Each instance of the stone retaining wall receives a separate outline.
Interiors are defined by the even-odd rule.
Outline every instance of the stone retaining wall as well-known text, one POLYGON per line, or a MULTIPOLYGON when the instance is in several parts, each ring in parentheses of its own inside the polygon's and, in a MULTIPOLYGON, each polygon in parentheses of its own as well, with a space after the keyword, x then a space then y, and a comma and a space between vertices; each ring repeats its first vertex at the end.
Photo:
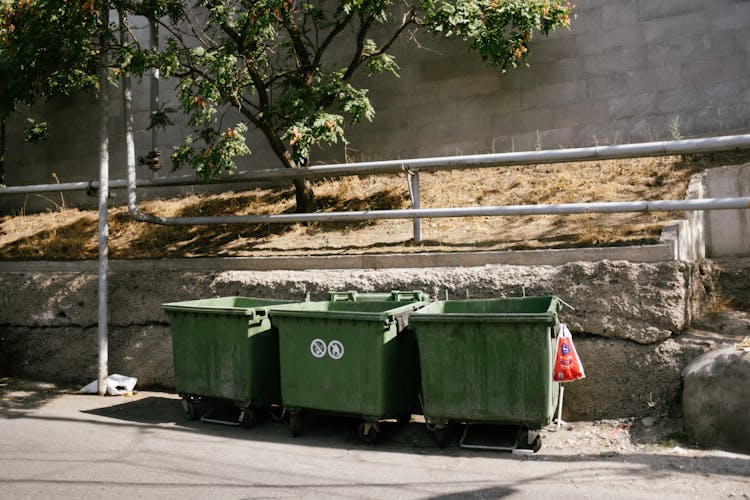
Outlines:
MULTIPOLYGON (((560 317, 573 331, 587 374, 587 379, 567 385, 565 417, 571 419, 645 415, 666 411, 679 396, 680 372, 689 360, 710 348, 707 344, 682 336, 706 299, 705 282, 711 281, 715 266, 710 262, 695 263, 669 262, 655 264, 603 261, 532 267, 497 265, 463 268, 394 269, 371 270, 171 272, 117 272, 110 275, 110 324, 109 328, 110 372, 139 377, 139 387, 154 386, 173 387, 171 345, 168 322, 159 305, 166 302, 234 295, 302 300, 308 292, 313 300, 323 300, 327 290, 387 291, 393 289, 423 289, 434 297, 471 298, 551 294, 557 295, 576 309, 563 309, 560 317)), ((0 283, 4 292, 0 297, 0 365, 6 374, 82 385, 97 376, 97 279, 94 273, 46 273, 0 272, 0 283)))

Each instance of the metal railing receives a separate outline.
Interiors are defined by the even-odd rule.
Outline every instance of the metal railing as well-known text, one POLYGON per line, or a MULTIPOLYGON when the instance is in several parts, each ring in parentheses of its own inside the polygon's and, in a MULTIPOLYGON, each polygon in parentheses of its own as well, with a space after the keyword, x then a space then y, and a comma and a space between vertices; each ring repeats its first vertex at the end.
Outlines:
POLYGON ((750 148, 750 134, 730 136, 598 147, 419 159, 372 162, 313 167, 297 170, 267 170, 254 173, 256 179, 270 179, 371 174, 382 174, 406 171, 412 202, 412 209, 386 210, 374 210, 296 214, 264 214, 237 216, 182 217, 162 217, 140 212, 137 207, 135 169, 134 163, 129 165, 128 204, 130 214, 137 220, 165 225, 288 223, 322 221, 346 221, 388 219, 412 219, 414 223, 414 242, 419 245, 421 238, 421 218, 568 214, 706 210, 750 209, 750 197, 722 198, 713 199, 578 203, 533 205, 439 208, 420 208, 419 191, 419 172, 467 168, 482 168, 523 164, 564 162, 711 152, 750 148))
MULTIPOLYGON (((136 187, 149 188, 200 184, 194 176, 141 180, 135 177, 135 157, 131 124, 128 129, 131 137, 128 141, 128 178, 109 181, 109 189, 128 188, 128 206, 130 214, 137 220, 164 225, 286 223, 323 221, 348 221, 382 219, 412 219, 414 223, 414 240, 417 245, 421 240, 420 220, 424 218, 494 216, 670 211, 750 209, 750 198, 746 197, 711 199, 578 203, 534 205, 434 208, 420 208, 419 173, 423 171, 433 172, 445 170, 485 168, 543 163, 549 164, 598 160, 732 151, 750 148, 750 134, 694 139, 566 149, 367 162, 317 166, 300 169, 265 169, 243 173, 214 180, 208 183, 234 183, 260 181, 279 181, 292 179, 406 173, 412 208, 396 210, 372 210, 299 214, 284 214, 200 217, 163 217, 139 212, 136 200, 136 187)), ((99 181, 7 187, 0 189, 0 195, 86 190, 95 191, 99 189, 99 181)))

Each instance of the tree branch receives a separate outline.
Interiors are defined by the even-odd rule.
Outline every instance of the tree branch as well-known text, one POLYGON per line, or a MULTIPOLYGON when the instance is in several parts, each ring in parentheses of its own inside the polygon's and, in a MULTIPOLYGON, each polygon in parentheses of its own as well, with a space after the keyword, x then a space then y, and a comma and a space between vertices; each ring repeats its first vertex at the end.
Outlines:
MULTIPOLYGON (((256 106, 246 100, 246 102, 254 107, 259 111, 267 111, 264 114, 268 115, 270 110, 270 99, 267 90, 267 86, 263 80, 262 76, 254 67, 247 59, 247 53, 243 37, 237 31, 224 22, 221 26, 223 31, 237 44, 238 51, 243 57, 243 61, 250 77, 256 92, 258 96, 259 104, 256 106)), ((260 128, 260 124, 250 120, 253 124, 260 128)), ((242 107, 238 100, 236 105, 241 109, 242 107)), ((253 115, 254 118, 258 118, 253 115)))
POLYGON ((283 9, 279 16, 279 20, 289 34, 292 44, 297 62, 297 66, 302 69, 309 71, 311 67, 310 55, 306 47, 302 38, 302 34, 293 19, 292 13, 283 9))
POLYGON ((412 6, 406 14, 405 14, 401 25, 389 40, 382 46, 371 54, 362 59, 363 61, 381 55, 389 50, 392 45, 401 35, 410 24, 417 24, 416 19, 416 8, 412 6))
POLYGON ((344 81, 349 81, 363 61, 364 44, 368 33, 374 21, 374 16, 371 15, 365 18, 360 16, 360 28, 357 34, 357 37, 355 53, 342 79, 344 81))
POLYGON ((318 47, 312 65, 313 69, 319 65, 323 55, 332 42, 343 30, 349 23, 354 14, 353 11, 348 14, 336 24, 320 46, 318 47))

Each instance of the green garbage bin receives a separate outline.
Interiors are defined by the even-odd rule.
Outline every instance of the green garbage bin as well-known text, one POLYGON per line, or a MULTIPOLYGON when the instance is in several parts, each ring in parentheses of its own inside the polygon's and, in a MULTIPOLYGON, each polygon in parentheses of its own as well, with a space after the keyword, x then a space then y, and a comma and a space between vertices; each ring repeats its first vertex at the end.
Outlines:
POLYGON ((272 320, 279 332, 282 402, 289 412, 292 435, 298 436, 303 428, 299 412, 306 410, 360 417, 363 421, 356 431, 363 442, 374 442, 379 432, 379 421, 388 418, 408 419, 416 406, 418 391, 418 357, 415 338, 408 326, 408 315, 423 306, 421 302, 383 302, 325 301, 278 307, 272 311, 272 320))
MULTIPOLYGON (((555 327, 558 322, 559 299, 552 296, 478 300, 442 301, 436 302, 414 313, 409 320, 417 335, 421 371, 422 401, 425 418, 435 431, 439 443, 443 444, 445 426, 450 422, 515 425, 527 429, 538 429, 550 423, 557 403, 559 384, 553 381, 552 373, 556 346, 555 327)), ((524 434, 528 442, 522 444, 538 449, 540 442, 534 432, 524 434)))
POLYGON ((186 414, 191 420, 200 417, 198 405, 201 401, 208 398, 220 398, 234 401, 240 409, 238 423, 251 427, 255 422, 255 408, 280 403, 278 348, 278 336, 269 319, 269 310, 278 305, 294 303, 293 301, 260 299, 243 297, 223 297, 163 304, 162 308, 168 316, 172 335, 175 387, 182 397, 186 414))
POLYGON ((403 291, 399 290, 392 290, 391 292, 385 293, 362 293, 355 291, 328 291, 328 301, 355 301, 359 302, 372 301, 411 302, 429 302, 430 298, 428 294, 420 290, 403 291))

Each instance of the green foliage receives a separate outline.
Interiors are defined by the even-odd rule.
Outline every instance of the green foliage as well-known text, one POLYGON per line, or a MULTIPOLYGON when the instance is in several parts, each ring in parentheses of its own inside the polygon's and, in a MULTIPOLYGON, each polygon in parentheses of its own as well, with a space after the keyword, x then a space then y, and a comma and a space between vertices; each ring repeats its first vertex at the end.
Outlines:
POLYGON ((150 116, 149 123, 146 130, 157 129, 165 129, 174 124, 169 115, 176 112, 177 110, 169 106, 164 106, 159 109, 152 112, 150 116))
MULTIPOLYGON (((110 0, 111 8, 157 21, 163 42, 157 49, 134 42, 115 48, 113 65, 120 71, 143 76, 156 67, 162 76, 176 79, 179 105, 194 132, 170 155, 176 168, 190 164, 201 176, 211 177, 233 168, 235 157, 250 153, 244 139, 249 124, 260 130, 284 166, 292 167, 306 166, 315 146, 346 142, 346 128, 363 120, 371 120, 376 112, 365 89, 353 84, 357 72, 398 74, 399 66, 389 51, 400 36, 420 29, 443 36, 461 38, 489 64, 504 70, 524 62, 534 31, 547 35, 552 29, 568 26, 571 7, 567 0, 349 0, 338 2, 315 0, 192 0, 110 0)), ((0 119, 12 113, 17 103, 31 103, 41 96, 64 94, 78 89, 96 89, 97 37, 104 27, 95 14, 93 0, 0 0, 0 119)), ((166 106, 151 115, 150 127, 169 127, 174 109, 166 106)))
POLYGON ((40 98, 69 94, 82 89, 92 90, 96 88, 97 49, 93 42, 101 26, 89 2, 50 0, 3 0, 0 4, 0 119, 6 118, 14 112, 18 104, 31 105, 40 98))
POLYGON ((44 141, 47 137, 48 133, 48 124, 45 122, 39 122, 32 118, 27 118, 29 125, 25 130, 25 141, 33 143, 44 141))
POLYGON ((175 168, 179 168, 184 165, 190 165, 195 168, 197 175, 206 178, 215 177, 219 172, 230 170, 234 167, 233 158, 251 153, 245 143, 244 135, 247 131, 247 126, 243 123, 239 123, 233 128, 228 128, 221 133, 209 126, 198 131, 198 135, 203 144, 203 148, 196 148, 192 136, 187 136, 182 145, 176 146, 171 156, 175 168))
MULTIPOLYGON (((315 146, 346 141, 346 128, 364 119, 371 120, 376 112, 365 89, 354 86, 352 77, 363 67, 369 74, 388 73, 398 76, 399 66, 389 52, 392 43, 408 29, 420 28, 449 37, 461 37, 490 64, 505 70, 524 61, 533 31, 544 33, 567 24, 571 5, 565 0, 414 0, 405 3, 391 0, 347 0, 340 2, 309 0, 261 0, 250 2, 235 0, 197 0, 192 6, 173 0, 150 0, 142 2, 120 2, 120 7, 151 18, 159 18, 163 33, 171 34, 159 52, 134 45, 122 49, 118 56, 122 68, 140 75, 157 66, 163 76, 177 77, 180 108, 187 114, 196 134, 174 150, 172 157, 175 166, 190 164, 202 175, 212 176, 232 167, 232 159, 221 156, 248 152, 246 145, 222 140, 227 108, 236 110, 235 117, 260 129, 285 167, 306 166, 315 146), (333 45, 340 53, 330 56, 333 45), (341 54, 342 47, 350 47, 348 53, 341 54)), ((162 125, 168 122, 162 112, 154 116, 162 125)))
POLYGON ((426 21, 431 29, 448 37, 459 37, 468 42, 472 49, 478 50, 484 60, 493 66, 499 67, 504 72, 510 67, 515 67, 521 62, 525 61, 534 31, 547 35, 551 30, 560 27, 568 27, 570 23, 569 14, 572 8, 568 0, 436 0, 424 0, 423 4, 428 10, 426 21))

